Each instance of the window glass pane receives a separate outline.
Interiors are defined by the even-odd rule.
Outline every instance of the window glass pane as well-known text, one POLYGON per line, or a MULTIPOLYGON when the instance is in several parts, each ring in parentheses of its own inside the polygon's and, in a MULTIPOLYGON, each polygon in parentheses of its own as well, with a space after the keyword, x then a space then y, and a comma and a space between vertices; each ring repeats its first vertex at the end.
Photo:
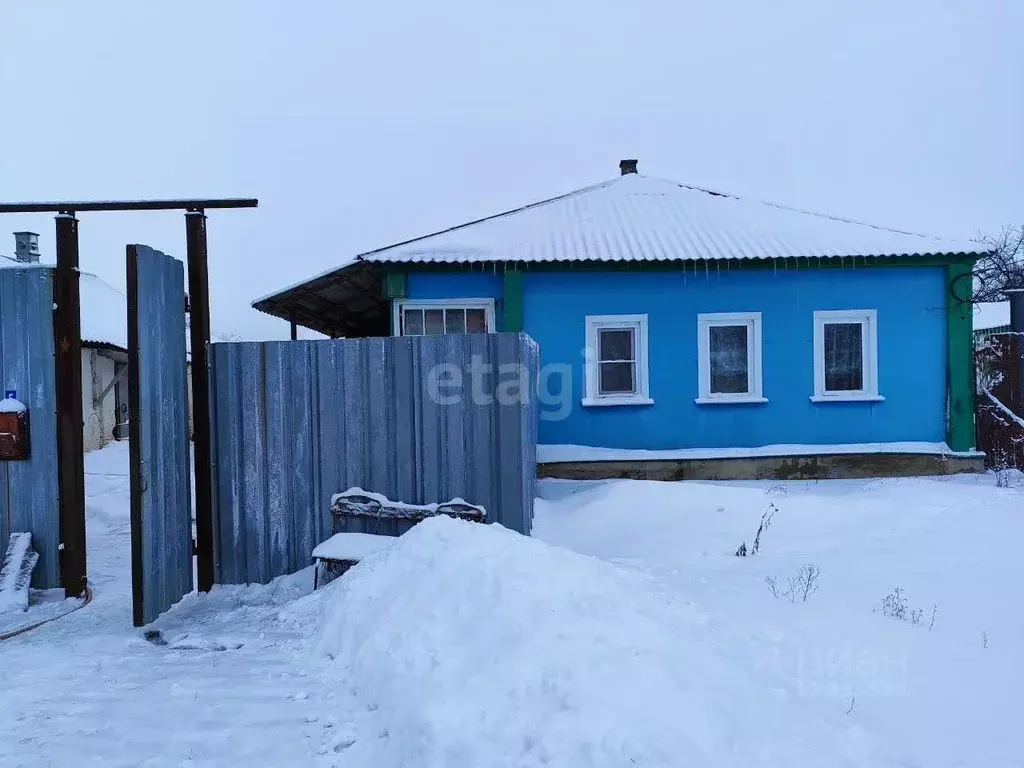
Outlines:
POLYGON ((634 329, 626 329, 600 329, 599 334, 599 360, 606 361, 634 361, 633 344, 634 329))
POLYGON ((445 329, 444 316, 445 313, 443 309, 429 309, 424 312, 425 317, 424 324, 424 332, 427 334, 443 334, 445 329))
POLYGON ((445 311, 445 333, 452 334, 460 334, 465 332, 465 310, 461 309, 449 309, 445 311))
POLYGON ((423 314, 422 310, 414 309, 404 310, 404 322, 403 335, 423 335, 423 314))
POLYGON ((748 325, 725 326, 712 324, 709 328, 710 392, 714 394, 745 394, 749 392, 748 359, 748 325))
POLYGON ((863 389, 863 325, 859 323, 825 323, 823 329, 825 385, 825 391, 859 391, 863 389))
POLYGON ((603 395, 612 394, 633 394, 635 390, 634 362, 616 362, 612 363, 602 362, 599 365, 599 394, 603 395))
POLYGON ((471 333, 487 333, 486 322, 486 314, 484 309, 468 309, 466 312, 466 332, 471 333))

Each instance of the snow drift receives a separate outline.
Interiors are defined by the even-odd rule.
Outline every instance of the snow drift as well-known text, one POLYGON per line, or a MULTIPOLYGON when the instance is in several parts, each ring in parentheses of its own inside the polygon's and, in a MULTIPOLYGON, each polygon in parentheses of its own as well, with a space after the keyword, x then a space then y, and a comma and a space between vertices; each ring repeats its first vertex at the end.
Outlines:
POLYGON ((777 687, 768 670, 740 662, 746 649, 719 648, 695 607, 675 601, 657 582, 636 572, 524 537, 500 528, 436 517, 418 525, 389 549, 369 558, 326 589, 316 650, 331 660, 327 672, 350 687, 371 722, 358 724, 360 736, 345 755, 352 764, 465 768, 508 766, 812 766, 886 765, 840 710, 827 713, 777 687))

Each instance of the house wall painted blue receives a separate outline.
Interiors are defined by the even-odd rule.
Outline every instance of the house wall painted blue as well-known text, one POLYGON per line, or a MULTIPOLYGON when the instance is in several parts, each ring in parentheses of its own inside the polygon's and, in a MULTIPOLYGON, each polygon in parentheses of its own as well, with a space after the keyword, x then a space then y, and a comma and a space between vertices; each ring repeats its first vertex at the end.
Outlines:
MULTIPOLYGON (((750 447, 774 444, 823 444, 915 441, 943 442, 946 432, 946 268, 941 266, 816 268, 782 268, 742 268, 705 272, 703 268, 652 270, 531 269, 522 273, 522 328, 540 344, 542 365, 567 364, 572 375, 550 377, 545 383, 554 393, 566 386, 565 408, 542 406, 539 437, 541 444, 575 444, 616 448, 651 449, 750 447), (814 392, 813 327, 814 310, 877 309, 879 390, 884 402, 811 403, 814 392), (713 312, 762 312, 763 393, 767 403, 697 405, 697 314, 713 312), (651 406, 583 407, 585 327, 586 315, 647 314, 651 406)), ((409 271, 406 285, 407 299, 495 298, 500 331, 505 281, 501 271, 409 271)))

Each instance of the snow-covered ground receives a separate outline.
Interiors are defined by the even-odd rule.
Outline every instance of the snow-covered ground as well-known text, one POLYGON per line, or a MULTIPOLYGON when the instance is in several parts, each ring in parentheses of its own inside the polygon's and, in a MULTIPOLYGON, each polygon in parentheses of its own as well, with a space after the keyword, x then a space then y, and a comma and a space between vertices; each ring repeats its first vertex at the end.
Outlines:
POLYGON ((996 768, 1024 765, 1016 739, 1018 693, 1024 686, 1024 613, 1018 607, 1024 564, 1015 553, 1024 537, 1024 482, 998 489, 993 477, 772 483, 542 482, 534 541, 467 523, 429 522, 311 596, 309 570, 266 586, 216 588, 210 595, 190 596, 156 623, 163 645, 147 641, 131 625, 127 445, 119 443, 87 456, 89 571, 95 600, 84 608, 0 645, 0 765, 7 766, 561 766, 974 766, 996 768), (780 595, 806 563, 820 568, 816 591, 805 602, 780 595), (899 586, 919 624, 882 615, 882 601, 899 586), (741 542, 751 549, 762 514, 776 508, 756 555, 735 557, 741 542), (780 597, 773 597, 765 578, 775 578, 780 597))
POLYGON ((1012 488, 996 488, 992 477, 772 483, 655 483, 622 481, 586 488, 577 483, 547 482, 535 535, 549 541, 636 567, 663 578, 708 613, 708 638, 738 660, 777 674, 788 698, 810 701, 822 712, 841 712, 905 766, 1024 766, 1015 735, 1019 709, 1018 694, 1024 684, 1024 612, 1018 609, 1024 562, 1013 553, 1024 538, 1024 484, 1018 474, 1012 488), (819 566, 818 590, 805 603, 773 598, 764 579, 775 578, 780 591, 805 563, 819 566), (923 611, 920 625, 885 617, 878 608, 898 586, 912 608, 923 611), (761 517, 771 503, 778 509, 755 557, 738 558, 732 554, 744 540, 750 548, 761 517), (934 627, 927 628, 936 605, 934 627))
POLYGON ((309 677, 306 633, 277 619, 280 608, 311 590, 311 569, 262 587, 218 587, 210 596, 190 596, 156 623, 168 645, 148 643, 131 624, 131 577, 127 443, 117 443, 86 455, 88 567, 94 598, 90 605, 0 645, 0 767, 99 766, 106 768, 146 766, 316 766, 315 753, 329 737, 332 690, 309 677))

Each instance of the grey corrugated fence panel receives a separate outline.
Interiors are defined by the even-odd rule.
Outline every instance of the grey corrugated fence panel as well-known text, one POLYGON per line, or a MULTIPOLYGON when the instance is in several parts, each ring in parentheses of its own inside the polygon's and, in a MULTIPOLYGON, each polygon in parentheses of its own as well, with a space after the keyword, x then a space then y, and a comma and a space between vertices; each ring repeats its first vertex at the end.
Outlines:
POLYGON ((144 246, 136 246, 137 348, 130 353, 137 356, 137 365, 130 373, 130 386, 138 388, 137 413, 133 419, 133 440, 138 440, 132 457, 140 463, 131 469, 141 480, 133 494, 133 526, 142 526, 133 536, 133 544, 142 550, 134 556, 141 570, 134 585, 136 593, 136 623, 148 624, 192 590, 192 564, 191 493, 186 368, 184 269, 181 261, 144 246))
MULTIPOLYGON (((413 503, 442 502, 457 496, 487 507, 488 520, 525 533, 530 532, 535 484, 537 345, 524 334, 462 335, 348 340, 211 344, 211 402, 214 464, 215 576, 218 583, 264 582, 307 566, 313 548, 331 533, 330 496, 354 486, 413 503), (441 374, 440 382, 448 382, 456 369, 464 373, 462 389, 441 386, 441 395, 461 394, 454 403, 439 402, 432 381, 443 364, 456 367, 441 374), (512 402, 494 400, 501 382, 521 378, 521 388, 510 387, 512 402), (490 372, 479 380, 475 397, 471 370, 474 364, 490 372)), ((363 522, 354 520, 349 530, 360 530, 363 522)))
POLYGON ((0 268, 0 384, 4 390, 17 390, 18 397, 29 409, 30 459, 26 461, 0 462, 0 540, 5 548, 11 532, 31 531, 33 548, 41 555, 33 574, 32 585, 37 588, 55 588, 60 586, 56 430, 55 368, 53 318, 53 269, 41 267, 9 268, 0 268))

